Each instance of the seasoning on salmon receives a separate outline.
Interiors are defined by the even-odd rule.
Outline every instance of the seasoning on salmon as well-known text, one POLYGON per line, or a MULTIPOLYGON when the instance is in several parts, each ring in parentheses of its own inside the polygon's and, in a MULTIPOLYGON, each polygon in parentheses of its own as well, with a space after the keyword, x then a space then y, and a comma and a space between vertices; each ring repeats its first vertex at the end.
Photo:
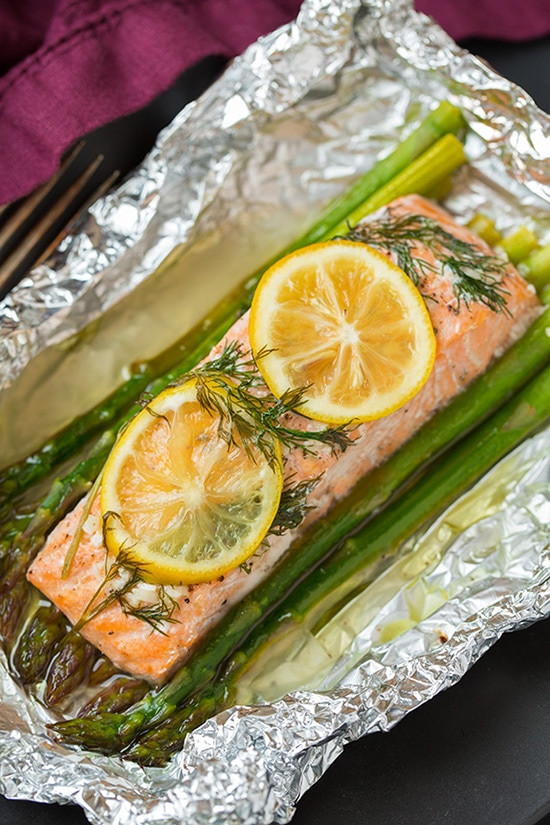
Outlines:
MULTIPOLYGON (((169 619, 156 630, 114 601, 82 627, 82 634, 122 669, 155 682, 163 682, 211 627, 268 573, 307 524, 325 515, 334 501, 345 495, 363 475, 387 457, 412 436, 432 413, 460 392, 522 333, 540 310, 535 294, 512 266, 505 267, 500 289, 505 311, 497 311, 485 301, 457 295, 456 285, 428 247, 417 241, 410 246, 411 255, 422 263, 418 287, 426 303, 436 335, 437 349, 433 371, 425 385, 405 406, 382 419, 361 424, 353 433, 353 445, 343 453, 334 454, 328 447, 316 446, 314 454, 295 448, 285 451, 285 475, 299 481, 318 479, 308 499, 310 508, 302 525, 281 535, 270 535, 264 548, 250 559, 246 571, 240 567, 211 582, 187 586, 164 586, 164 594, 174 606, 169 619)), ((68 577, 61 577, 64 560, 86 504, 82 502, 53 531, 28 573, 28 579, 63 611, 76 624, 105 578, 106 557, 99 514, 99 502, 96 496, 85 521, 68 577)), ((447 213, 416 195, 398 200, 363 223, 368 238, 368 224, 383 215, 399 216, 418 215, 433 219, 450 234, 491 256, 493 252, 468 230, 457 225, 447 213)), ((137 606, 157 603, 160 587, 140 581, 125 597, 137 606)), ((249 347, 246 315, 238 321, 211 354, 213 358, 231 342, 239 342, 246 351, 249 347)), ((101 594, 103 598, 124 584, 124 571, 109 581, 101 594)), ((290 412, 287 419, 294 427, 314 428, 318 425, 290 412)))

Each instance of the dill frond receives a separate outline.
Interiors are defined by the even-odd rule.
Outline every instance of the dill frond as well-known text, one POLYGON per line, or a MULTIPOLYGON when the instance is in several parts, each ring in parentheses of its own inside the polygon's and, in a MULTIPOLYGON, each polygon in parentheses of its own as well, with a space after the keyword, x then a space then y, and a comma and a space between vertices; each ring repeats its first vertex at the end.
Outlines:
POLYGON ((268 533, 279 536, 290 530, 299 526, 312 506, 307 503, 309 496, 321 477, 294 482, 292 477, 287 478, 282 491, 279 507, 268 533))
MULTIPOLYGON (((256 362, 249 350, 245 351, 239 343, 233 342, 228 344, 217 358, 205 363, 178 380, 178 386, 191 379, 195 380, 198 403, 208 412, 219 419, 218 434, 230 447, 240 443, 252 458, 257 449, 271 465, 277 460, 274 448, 274 439, 287 448, 300 447, 305 453, 314 454, 314 443, 328 445, 333 452, 343 451, 352 443, 345 426, 306 431, 286 426, 282 418, 289 412, 299 412, 307 387, 287 391, 279 398, 275 398, 267 389, 257 369, 256 362)), ((257 358, 265 357, 269 350, 261 350, 257 358)))
POLYGON ((430 250, 439 263, 443 274, 447 273, 452 277, 453 290, 457 303, 456 313, 460 311, 461 301, 468 307, 471 300, 488 306, 492 311, 509 313, 506 301, 507 292, 503 283, 507 262, 495 255, 486 255, 483 251, 448 232, 434 219, 421 215, 395 216, 390 208, 384 217, 351 228, 345 237, 349 240, 365 243, 374 248, 394 254, 397 264, 418 288, 428 272, 435 272, 436 266, 414 254, 415 246, 419 244, 430 250))
MULTIPOLYGON (((166 632, 162 628, 162 622, 174 623, 179 621, 172 616, 178 604, 166 591, 163 585, 159 585, 158 598, 154 603, 136 607, 129 601, 128 596, 137 585, 144 581, 144 575, 148 566, 136 559, 131 546, 127 547, 123 546, 114 560, 109 564, 109 553, 105 553, 105 574, 100 584, 73 629, 78 632, 90 621, 114 603, 119 603, 123 612, 149 624, 154 630, 166 636, 166 632), (127 579, 120 586, 105 592, 110 582, 114 581, 118 576, 127 573, 127 579)), ((120 518, 119 514, 110 511, 104 514, 103 527, 104 533, 109 530, 108 521, 112 518, 120 518)))
POLYGON ((166 591, 163 585, 159 586, 158 600, 152 604, 148 604, 136 607, 128 601, 128 596, 127 592, 117 594, 117 599, 124 613, 148 624, 157 632, 163 635, 167 635, 165 630, 162 627, 163 623, 178 623, 179 620, 173 617, 173 613, 177 609, 178 605, 177 601, 170 596, 166 591))

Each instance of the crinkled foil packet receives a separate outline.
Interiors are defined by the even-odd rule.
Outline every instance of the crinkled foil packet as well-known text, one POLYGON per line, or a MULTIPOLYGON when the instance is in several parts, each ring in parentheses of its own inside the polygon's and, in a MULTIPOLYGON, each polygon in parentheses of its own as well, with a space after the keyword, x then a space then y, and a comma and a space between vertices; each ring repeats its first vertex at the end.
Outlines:
MULTIPOLYGON (((125 359, 146 341, 154 352, 177 337, 208 305, 302 230, 325 203, 411 131, 435 103, 444 98, 461 106, 471 124, 466 146, 471 164, 460 172, 446 206, 463 221, 479 210, 497 218, 501 231, 526 222, 545 244, 550 241, 550 121, 524 92, 457 47, 431 20, 414 12, 409 0, 308 0, 296 21, 254 44, 199 101, 187 107, 163 133, 147 160, 118 190, 94 205, 46 263, 34 271, 0 306, 0 455, 22 440, 15 411, 42 366, 46 394, 52 374, 62 387, 64 362, 77 358, 87 386, 63 395, 65 414, 100 398, 121 379, 125 359), (157 296, 164 296, 164 310, 153 307, 157 296)), ((10 677, 5 660, 0 665, 0 788, 6 796, 81 804, 91 823, 130 825, 287 822, 298 799, 339 755, 345 743, 373 730, 387 730, 411 710, 457 680, 501 634, 550 614, 550 436, 548 431, 530 439, 409 546, 375 582, 345 608, 343 621, 330 621, 319 638, 302 640, 310 654, 311 673, 295 673, 292 661, 273 662, 273 671, 284 669, 278 684, 303 679, 301 688, 256 706, 243 704, 212 719, 188 737, 184 748, 165 769, 143 769, 130 763, 62 747, 45 735, 49 712, 28 698, 10 677)), ((243 696, 270 693, 260 680, 243 688, 243 696)), ((60 424, 45 414, 45 427, 60 424)))

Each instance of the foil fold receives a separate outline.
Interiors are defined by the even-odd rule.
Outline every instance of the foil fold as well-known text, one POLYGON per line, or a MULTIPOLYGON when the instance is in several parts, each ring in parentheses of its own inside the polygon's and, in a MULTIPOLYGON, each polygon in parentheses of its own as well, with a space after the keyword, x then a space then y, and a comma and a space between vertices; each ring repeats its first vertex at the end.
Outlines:
MULTIPOLYGON (((297 21, 253 44, 200 100, 186 108, 162 134, 148 158, 119 189, 92 206, 47 262, 32 272, 0 305, 0 386, 7 389, 40 352, 71 338, 149 277, 175 250, 199 245, 205 234, 236 222, 245 231, 258 222, 258 254, 276 250, 356 175, 388 151, 442 98, 462 106, 471 125, 466 148, 472 164, 460 173, 446 207, 464 221, 477 211, 498 216, 502 230, 526 221, 543 242, 550 242, 550 121, 523 91, 491 71, 483 62, 459 49, 430 19, 415 13, 409 0, 307 0, 297 21)), ((134 764, 66 748, 50 740, 44 727, 54 717, 13 683, 5 658, 0 663, 0 789, 6 796, 80 804, 93 825, 157 825, 288 822, 298 799, 324 772, 348 742, 372 731, 389 729, 407 713, 457 681, 500 635, 550 614, 550 435, 544 432, 519 449, 506 465, 517 483, 498 508, 474 521, 456 536, 441 539, 445 515, 396 564, 422 556, 422 542, 434 542, 444 551, 405 579, 390 568, 394 583, 375 615, 368 617, 335 666, 316 683, 264 704, 238 706, 210 720, 188 737, 184 748, 165 769, 143 769, 134 764)))

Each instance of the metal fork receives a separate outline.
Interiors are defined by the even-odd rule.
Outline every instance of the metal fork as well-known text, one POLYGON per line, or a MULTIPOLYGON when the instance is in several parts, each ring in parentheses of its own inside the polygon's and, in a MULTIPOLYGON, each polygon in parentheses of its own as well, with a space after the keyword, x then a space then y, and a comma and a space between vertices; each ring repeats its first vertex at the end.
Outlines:
POLYGON ((35 266, 47 257, 67 231, 67 224, 110 188, 119 177, 125 175, 138 165, 153 144, 160 129, 167 125, 182 108, 201 94, 222 73, 228 61, 224 55, 209 55, 182 73, 170 87, 141 109, 119 118, 92 131, 71 151, 54 177, 23 201, 0 208, 0 299, 35 266))
POLYGON ((32 268, 46 259, 67 231, 69 223, 86 209, 92 202, 106 193, 120 175, 118 169, 113 172, 103 162, 105 157, 100 154, 89 160, 85 153, 86 141, 80 141, 67 155, 56 174, 27 197, 17 202, 0 207, 0 298, 4 297, 32 268))

